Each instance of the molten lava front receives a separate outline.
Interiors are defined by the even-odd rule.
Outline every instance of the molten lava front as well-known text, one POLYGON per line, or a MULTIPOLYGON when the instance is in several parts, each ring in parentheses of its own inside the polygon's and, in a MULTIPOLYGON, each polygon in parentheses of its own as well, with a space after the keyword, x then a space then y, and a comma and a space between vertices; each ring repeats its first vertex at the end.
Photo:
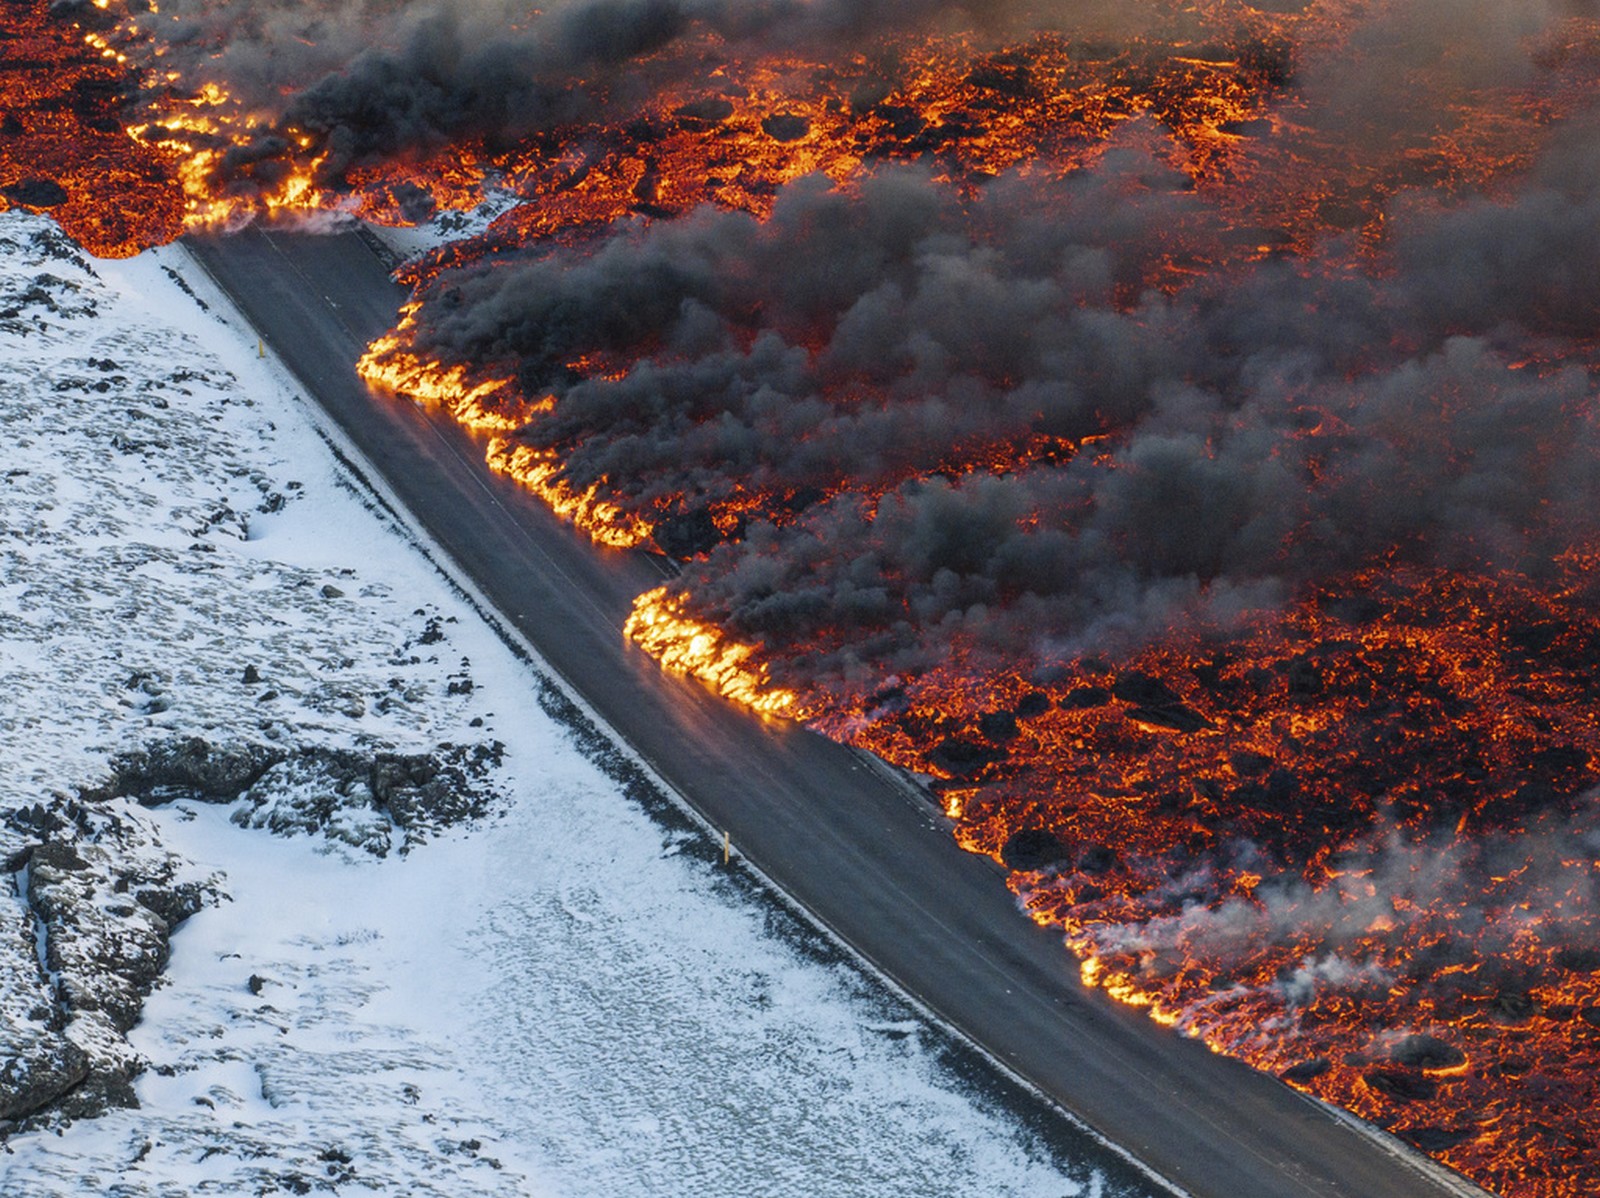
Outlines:
POLYGON ((1592 1166, 1600 994, 1594 894, 1600 829, 1591 796, 1600 737, 1593 695, 1600 626, 1592 612, 1507 579, 1402 573, 1343 578, 1280 617, 1226 637, 1180 637, 1117 664, 1079 660, 1058 681, 937 672, 873 697, 881 713, 853 739, 901 765, 949 777, 942 790, 962 843, 1010 865, 1012 887, 1036 921, 1063 930, 1089 981, 1208 1042, 1364 1116, 1502 1193, 1580 1193, 1592 1166))
POLYGON ((519 201, 482 233, 406 264, 414 298, 359 366, 374 386, 438 407, 482 436, 486 458, 606 547, 653 549, 684 563, 680 578, 639 598, 626 633, 663 663, 768 716, 798 719, 928 777, 965 847, 1003 862, 1026 913, 1061 932, 1087 983, 1388 1129, 1502 1195, 1586 1196, 1600 1183, 1600 807, 1600 589, 1600 420, 1591 373, 1600 318, 1600 156, 1592 153, 1600 27, 1584 16, 1510 14, 1478 0, 1142 3, 1094 13, 1002 5, 982 32, 937 3, 896 23, 820 1, 603 30, 581 0, 540 15, 511 6, 492 38, 474 9, 402 4, 384 18, 286 6, 259 20, 182 0, 173 9, 12 5, 1 18, 6 124, 0 195, 53 211, 95 253, 126 253, 189 229, 327 215, 409 223, 498 194, 519 201))

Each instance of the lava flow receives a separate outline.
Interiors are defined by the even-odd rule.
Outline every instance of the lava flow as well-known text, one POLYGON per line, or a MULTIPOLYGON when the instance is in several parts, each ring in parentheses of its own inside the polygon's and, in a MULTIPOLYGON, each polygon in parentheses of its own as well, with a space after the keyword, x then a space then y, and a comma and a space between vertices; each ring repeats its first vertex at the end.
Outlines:
MULTIPOLYGON (((684 563, 679 578, 639 599, 627 633, 664 663, 769 716, 800 719, 928 777, 965 847, 1003 862, 1026 913, 1061 932, 1088 983, 1389 1129, 1496 1192, 1521 1198, 1576 1198, 1600 1178, 1600 807, 1600 588, 1600 415, 1592 375, 1600 316, 1600 25, 1573 6, 1514 13, 1481 0, 986 5, 981 28, 956 4, 633 5, 574 0, 538 15, 517 5, 267 6, 256 17, 188 0, 169 11, 7 18, 90 84, 65 108, 34 86, 8 47, 10 106, 33 132, 66 111, 127 128, 118 147, 161 198, 146 223, 70 226, 96 252, 121 252, 189 228, 300 213, 414 222, 493 194, 513 205, 483 231, 405 266, 415 297, 360 365, 373 384, 442 408, 484 437, 488 458, 605 546, 654 549, 684 563)), ((0 191, 19 204, 90 195, 92 135, 84 153, 13 150, 0 191)))

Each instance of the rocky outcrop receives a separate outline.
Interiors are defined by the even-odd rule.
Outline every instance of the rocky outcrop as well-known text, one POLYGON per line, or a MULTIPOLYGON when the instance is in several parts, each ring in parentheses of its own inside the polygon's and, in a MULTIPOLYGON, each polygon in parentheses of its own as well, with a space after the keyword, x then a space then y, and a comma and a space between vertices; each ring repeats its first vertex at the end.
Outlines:
POLYGON ((430 753, 403 753, 379 746, 369 750, 316 746, 294 748, 249 742, 215 743, 199 737, 183 737, 114 757, 106 780, 79 793, 89 803, 125 795, 148 807, 179 799, 226 803, 243 797, 248 804, 233 815, 238 824, 284 833, 318 833, 382 856, 393 847, 407 849, 434 831, 486 815, 494 795, 489 773, 502 761, 504 746, 497 741, 469 746, 445 744, 430 753))
POLYGON ((131 1082, 142 1065, 125 1039, 167 962, 172 929, 218 895, 215 881, 191 877, 188 864, 162 847, 148 818, 129 804, 111 800, 93 804, 60 796, 11 811, 5 818, 8 874, 0 941, 0 1134, 25 1126, 98 1113, 110 1106, 136 1105, 131 1082))
POLYGON ((149 805, 179 798, 226 802, 238 797, 269 769, 289 755, 278 747, 244 742, 219 746, 199 737, 183 737, 113 758, 108 779, 81 794, 89 802, 127 795, 149 805))
POLYGON ((495 794, 490 775, 503 756, 501 744, 444 745, 429 753, 234 743, 183 736, 115 757, 103 780, 72 795, 0 808, 0 1138, 20 1128, 54 1124, 137 1103, 132 1082, 145 1065, 125 1039, 168 963, 171 934, 182 922, 221 897, 222 878, 203 875, 163 846, 148 808, 172 801, 237 802, 234 822, 283 834, 315 834, 374 855, 406 850, 442 828, 487 814, 495 794))

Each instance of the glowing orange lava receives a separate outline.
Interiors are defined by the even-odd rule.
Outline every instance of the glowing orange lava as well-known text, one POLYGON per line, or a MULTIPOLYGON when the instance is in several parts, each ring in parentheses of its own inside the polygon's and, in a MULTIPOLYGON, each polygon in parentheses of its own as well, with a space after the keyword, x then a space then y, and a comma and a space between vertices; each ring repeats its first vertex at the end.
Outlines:
MULTIPOLYGON (((1600 837, 1592 796, 1600 771, 1600 605, 1592 587, 1595 546, 1576 544, 1545 573, 1407 564, 1404 545, 1217 625, 1184 625, 1130 647, 1045 644, 1006 657, 968 623, 940 632, 938 661, 872 680, 815 682, 809 661, 852 648, 842 620, 790 643, 743 626, 685 579, 639 597, 625 633, 655 658, 766 716, 799 719, 927 777, 966 847, 1001 861, 1028 916, 1061 932, 1087 983, 1392 1131, 1497 1192, 1518 1198, 1579 1198, 1600 1170, 1600 958, 1593 921, 1600 837)), ((1106 282, 1108 313, 1148 314, 1198 281, 1234 279, 1262 261, 1307 273, 1381 275, 1399 197, 1423 208, 1506 191, 1525 175, 1548 130, 1594 104, 1600 27, 1579 17, 1488 43, 1429 37, 1403 3, 1149 4, 1114 37, 1051 29, 989 38, 909 30, 815 53, 798 41, 762 53, 700 28, 630 64, 636 86, 579 80, 584 106, 515 141, 472 134, 342 162, 327 131, 287 116, 289 95, 249 105, 228 82, 184 77, 157 6, 52 14, 42 0, 0 11, 0 197, 51 213, 93 253, 125 255, 196 229, 322 213, 395 224, 477 204, 491 188, 521 200, 483 232, 404 266, 417 297, 359 364, 373 386, 439 408, 484 438, 489 466, 519 480, 603 546, 653 548, 701 567, 750 534, 809 530, 810 513, 847 508, 868 537, 899 487, 920 481, 961 487, 1088 462, 1111 471, 1127 427, 1117 411, 1094 412, 1093 429, 1055 430, 1028 408, 1000 432, 939 445, 885 443, 870 481, 823 460, 806 479, 755 476, 666 491, 620 469, 573 469, 578 450, 555 379, 619 379, 676 351, 646 337, 529 364, 508 350, 460 360, 428 347, 429 318, 451 306, 453 269, 637 238, 708 209, 768 222, 786 188, 822 178, 848 196, 885 164, 913 163, 975 216, 966 241, 982 241, 980 198, 997 177, 1059 180, 1134 161, 1148 191, 1178 195, 1159 255, 1106 282)), ((827 399, 829 418, 862 419, 894 405, 896 381, 856 374, 827 399)), ((913 606, 881 575, 856 588, 898 635, 913 606)), ((1593 358, 1589 345, 1533 345, 1514 369, 1537 373, 1593 358)), ((1337 447, 1349 417, 1305 405, 1296 437, 1337 447)), ((1012 519, 1047 534, 1083 517, 1072 499, 1012 519)), ((747 354, 768 328, 754 310, 724 352, 747 354)), ((820 353, 814 329, 783 329, 797 358, 820 353)))

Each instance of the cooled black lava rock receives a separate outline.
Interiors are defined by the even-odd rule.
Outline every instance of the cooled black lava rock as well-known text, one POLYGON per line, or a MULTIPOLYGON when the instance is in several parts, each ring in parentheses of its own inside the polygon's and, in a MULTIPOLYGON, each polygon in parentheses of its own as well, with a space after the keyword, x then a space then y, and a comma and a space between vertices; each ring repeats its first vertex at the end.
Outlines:
POLYGON ((1135 707, 1127 711, 1127 718, 1145 725, 1188 734, 1212 726, 1210 721, 1192 708, 1182 703, 1174 703, 1157 707, 1135 707))
POLYGON ((1080 871, 1093 875, 1102 875, 1110 872, 1118 866, 1120 858, 1114 849, 1104 845, 1095 844, 1087 847, 1080 856, 1077 864, 1080 871))
POLYGON ((877 115, 887 123, 887 135, 896 139, 908 139, 918 136, 926 127, 926 121, 915 109, 897 105, 879 105, 876 109, 877 115))
POLYGON ((1445 1069, 1458 1067, 1466 1062, 1466 1054, 1453 1045, 1436 1037, 1424 1034, 1413 1034, 1400 1039, 1389 1050, 1388 1059, 1396 1064, 1419 1069, 1445 1069))
POLYGON ((1421 1127, 1400 1130, 1397 1134, 1425 1153, 1437 1153, 1451 1148, 1472 1138, 1475 1133, 1471 1131, 1451 1129, 1439 1127, 1421 1127))
POLYGON ((1051 701, 1048 695, 1042 692, 1030 692, 1019 701, 1013 710, 1016 717, 1020 719, 1030 719, 1044 714, 1051 708, 1051 701))
POLYGON ((1112 693, 1108 688, 1087 685, 1073 688, 1064 695, 1060 701, 1062 709, 1073 710, 1087 709, 1106 705, 1112 700, 1112 693))
POLYGON ((1563 634, 1565 628, 1559 623, 1548 620, 1530 620, 1523 622, 1508 622, 1503 631, 1503 637, 1512 646, 1531 656, 1538 656, 1548 651, 1563 634))
POLYGON ((1070 848, 1051 830, 1039 828, 1021 829, 1008 838, 1001 850, 1002 861, 1010 869, 1018 871, 1034 871, 1070 862, 1072 854, 1070 848))
POLYGON ((779 142, 793 142, 804 138, 810 131, 809 120, 803 116, 794 114, 773 114, 762 121, 761 128, 768 136, 779 142))
POLYGON ((1515 989, 1507 989, 1497 992, 1490 1001, 1489 1010, 1491 1015, 1501 1023, 1521 1023, 1532 1017, 1538 1011, 1538 1004, 1527 991, 1515 989))
POLYGON ((17 205, 35 208, 50 208, 66 203, 70 197, 68 192, 59 184, 52 180, 40 178, 31 178, 0 188, 0 192, 17 205))
POLYGON ((1279 1075, 1284 1081, 1304 1083, 1308 1082, 1326 1073, 1331 1067, 1331 1062, 1326 1056, 1319 1056, 1296 1064, 1282 1071, 1279 1075))
POLYGON ((903 687, 897 685, 883 688, 869 696, 865 701, 867 709, 879 716, 885 716, 902 713, 909 709, 909 696, 903 687))
POLYGON ((1600 972, 1600 949, 1583 946, 1568 946, 1557 950, 1554 956, 1554 962, 1558 967, 1571 972, 1584 973, 1593 973, 1600 972))
POLYGON ((1294 697, 1309 697, 1319 694, 1322 689, 1321 669, 1307 654, 1300 654, 1289 660, 1285 668, 1289 692, 1294 697))
POLYGON ((1229 761, 1236 774, 1241 777, 1257 777, 1271 767, 1273 759, 1268 756, 1248 750, 1241 750, 1230 754, 1229 761))
POLYGON ((966 81, 970 86, 1008 96, 1017 97, 1027 96, 1032 87, 1032 77, 1027 67, 1022 65, 1005 65, 991 64, 978 67, 969 73, 966 81))
POLYGON ((725 98, 717 97, 708 97, 682 105, 674 110, 674 114, 685 127, 693 129, 705 129, 727 120, 735 111, 734 105, 725 98))
POLYGON ((390 197, 397 207, 403 219, 414 225, 422 224, 431 219, 437 211, 438 205, 432 194, 423 188, 409 181, 400 181, 389 190, 390 197))
POLYGON ((1112 695, 1117 699, 1143 708, 1160 708, 1180 703, 1180 696, 1163 681, 1150 675, 1136 671, 1127 671, 1117 676, 1112 688, 1112 695))
POLYGON ((1269 135, 1273 132, 1273 125, 1269 119, 1259 118, 1257 119, 1228 121, 1219 126, 1222 132, 1238 137, 1251 138, 1261 137, 1269 135))
POLYGON ((1494 1066, 1495 1071, 1501 1075, 1511 1077, 1523 1077, 1533 1070, 1534 1064, 1533 1059, 1517 1054, 1509 1054, 1499 1059, 1494 1066))
POLYGON ((1401 1103, 1431 1100, 1437 1092, 1437 1084, 1427 1077, 1401 1069, 1376 1068, 1367 1071, 1361 1079, 1371 1090, 1393 1101, 1401 1103))
POLYGON ((1362 625, 1372 622, 1387 612, 1389 608, 1382 601, 1367 595, 1328 596, 1318 604, 1324 613, 1347 624, 1362 625))
POLYGON ((955 736, 944 738, 929 756, 935 765, 960 778, 974 778, 990 766, 1005 759, 1006 754, 1003 750, 955 736))
POLYGON ((1001 744, 1014 740, 1020 735, 1020 729, 1016 717, 1010 712, 998 711, 983 714, 979 717, 978 726, 983 736, 992 743, 1001 744))

